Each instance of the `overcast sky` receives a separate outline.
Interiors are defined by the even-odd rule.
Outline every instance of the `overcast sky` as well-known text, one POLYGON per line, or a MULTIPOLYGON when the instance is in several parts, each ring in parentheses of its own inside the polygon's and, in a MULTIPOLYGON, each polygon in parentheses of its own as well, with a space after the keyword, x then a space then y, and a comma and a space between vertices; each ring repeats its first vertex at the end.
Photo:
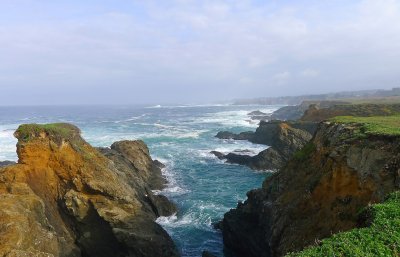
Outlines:
POLYGON ((0 105, 19 104, 130 104, 157 103, 202 103, 235 98, 305 94, 350 90, 400 87, 400 0, 308 0, 264 0, 213 0, 207 1, 193 0, 84 0, 0 0, 0 105))

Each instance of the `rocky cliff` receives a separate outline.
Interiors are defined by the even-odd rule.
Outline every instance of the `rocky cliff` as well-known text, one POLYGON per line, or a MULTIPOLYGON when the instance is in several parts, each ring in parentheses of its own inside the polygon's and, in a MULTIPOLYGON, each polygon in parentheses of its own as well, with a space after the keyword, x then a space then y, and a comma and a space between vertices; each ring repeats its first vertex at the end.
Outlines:
MULTIPOLYGON (((296 152, 287 165, 264 182, 262 188, 247 192, 248 199, 243 203, 239 203, 237 207, 225 214, 222 224, 224 241, 225 245, 236 252, 238 256, 282 256, 291 251, 297 251, 335 233, 348 230, 357 227, 359 211, 371 203, 381 202, 387 194, 398 189, 400 185, 400 135, 365 133, 366 129, 362 124, 334 122, 323 122, 310 142, 300 151, 296 152)), ((391 131, 386 129, 382 131, 391 131)))
POLYGON ((179 256, 169 235, 153 220, 158 216, 169 213, 174 209, 165 197, 152 195, 151 189, 162 187, 159 170, 151 159, 144 143, 139 141, 130 141, 118 142, 109 149, 102 149, 106 157, 87 143, 81 138, 79 129, 69 124, 60 124, 38 125, 22 125, 15 133, 17 141, 18 164, 0 168, 0 256, 179 256))
POLYGON ((258 170, 276 170, 282 167, 292 156, 295 152, 303 147, 311 138, 316 126, 316 123, 300 122, 293 122, 272 121, 268 122, 261 122, 256 132, 243 132, 239 134, 235 134, 228 132, 221 132, 217 134, 218 138, 241 140, 248 140, 254 143, 263 144, 271 146, 255 156, 242 155, 234 153, 230 153, 226 155, 216 152, 212 152, 221 159, 225 159, 230 163, 235 163, 248 166, 253 169, 258 170))
POLYGON ((303 101, 301 104, 292 106, 285 106, 277 110, 271 115, 271 119, 286 120, 298 120, 303 116, 305 112, 310 106, 314 106, 320 109, 323 109, 338 105, 348 104, 348 102, 341 101, 335 100, 337 101, 312 101, 306 100, 308 101, 303 101))

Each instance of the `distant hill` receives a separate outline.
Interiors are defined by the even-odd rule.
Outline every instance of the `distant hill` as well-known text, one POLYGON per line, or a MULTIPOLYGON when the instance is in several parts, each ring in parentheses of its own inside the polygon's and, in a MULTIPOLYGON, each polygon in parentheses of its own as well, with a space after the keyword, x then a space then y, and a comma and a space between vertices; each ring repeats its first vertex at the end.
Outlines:
POLYGON ((390 90, 386 90, 380 89, 372 90, 352 91, 332 93, 311 95, 292 96, 272 97, 264 97, 248 99, 238 99, 234 101, 233 105, 247 105, 251 104, 268 105, 284 104, 289 105, 299 105, 302 101, 336 100, 350 99, 353 100, 370 98, 389 97, 396 96, 400 96, 400 87, 398 88, 394 88, 390 90))

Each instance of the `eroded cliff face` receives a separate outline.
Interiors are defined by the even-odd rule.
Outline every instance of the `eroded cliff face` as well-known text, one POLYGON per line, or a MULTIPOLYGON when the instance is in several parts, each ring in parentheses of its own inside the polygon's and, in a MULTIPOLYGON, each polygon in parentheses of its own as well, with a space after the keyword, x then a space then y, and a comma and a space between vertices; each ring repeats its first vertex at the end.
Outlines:
POLYGON ((78 128, 67 124, 53 124, 49 125, 23 125, 14 134, 18 138, 17 151, 19 159, 17 164, 0 169, 0 256, 178 256, 177 252, 171 238, 154 220, 158 215, 151 206, 151 189, 147 183, 152 176, 152 161, 142 142, 122 143, 134 147, 140 145, 133 156, 124 150, 114 152, 122 156, 119 162, 108 159, 82 139, 78 128))
POLYGON ((225 245, 232 249, 240 256, 282 256, 291 251, 296 251, 318 242, 318 240, 329 236, 334 233, 351 229, 358 225, 358 214, 361 209, 371 203, 381 202, 388 193, 400 189, 400 137, 388 136, 370 136, 366 138, 360 138, 357 134, 357 125, 348 125, 323 122, 320 126, 312 140, 302 151, 296 153, 286 166, 265 181, 262 188, 248 192, 248 199, 225 215, 222 226, 225 245))
POLYGON ((312 123, 290 122, 276 121, 272 121, 268 122, 261 122, 255 133, 244 132, 238 135, 227 132, 222 132, 218 133, 217 137, 222 138, 230 138, 242 140, 243 133, 249 136, 248 140, 255 143, 269 145, 270 147, 255 156, 250 156, 231 153, 224 155, 218 152, 211 152, 221 159, 225 159, 230 163, 234 163, 248 166, 253 169, 258 170, 277 170, 283 166, 292 156, 295 152, 303 147, 312 137, 313 127, 316 126, 312 123))

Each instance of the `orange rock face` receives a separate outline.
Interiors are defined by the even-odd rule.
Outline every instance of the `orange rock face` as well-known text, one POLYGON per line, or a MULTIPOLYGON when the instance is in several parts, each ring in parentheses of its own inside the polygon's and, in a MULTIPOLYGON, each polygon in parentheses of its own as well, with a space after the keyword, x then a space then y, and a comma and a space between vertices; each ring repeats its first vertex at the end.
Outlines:
MULTIPOLYGON (((121 171, 117 169, 114 163, 84 141, 80 136, 78 128, 67 124, 57 124, 51 127, 36 125, 27 125, 21 127, 15 134, 18 139, 17 150, 19 159, 18 164, 0 169, 0 256, 163 256, 176 256, 177 254, 172 241, 164 230, 153 221, 154 217, 145 212, 144 203, 140 200, 143 193, 127 183, 121 171)), ((148 156, 137 156, 138 161, 144 158, 152 160, 146 152, 142 154, 148 156)))
POLYGON ((321 124, 311 143, 313 146, 309 152, 298 154, 283 168, 265 181, 261 189, 253 190, 248 193, 248 200, 226 214, 223 221, 224 242, 241 256, 281 256, 288 252, 300 250, 306 246, 317 243, 319 239, 327 237, 334 233, 351 229, 359 225, 358 215, 360 211, 370 203, 381 202, 388 193, 399 189, 400 151, 400 137, 374 136, 361 139, 354 136, 352 125, 332 124, 327 122, 321 124))

